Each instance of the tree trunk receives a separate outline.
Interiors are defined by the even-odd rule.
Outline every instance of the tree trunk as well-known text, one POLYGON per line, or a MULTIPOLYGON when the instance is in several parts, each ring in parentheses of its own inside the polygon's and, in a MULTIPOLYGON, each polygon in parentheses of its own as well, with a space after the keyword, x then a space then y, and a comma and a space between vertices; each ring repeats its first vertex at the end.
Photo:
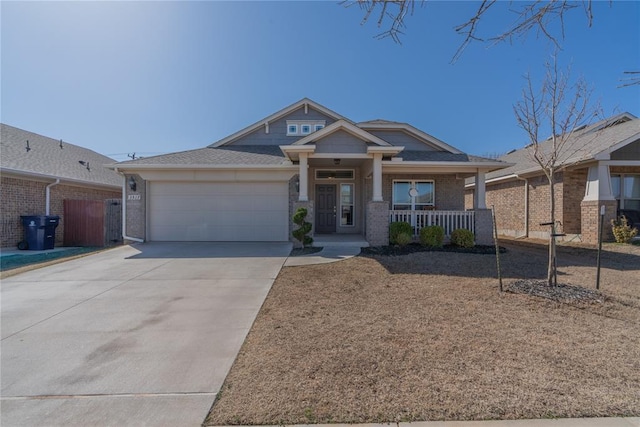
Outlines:
POLYGON ((555 247, 555 238, 554 234, 556 233, 555 226, 555 200, 554 177, 554 170, 552 169, 547 177, 550 185, 550 222, 553 224, 550 226, 549 247, 548 267, 547 276, 547 282, 549 286, 553 286, 553 280, 555 272, 555 256, 556 252, 555 247))

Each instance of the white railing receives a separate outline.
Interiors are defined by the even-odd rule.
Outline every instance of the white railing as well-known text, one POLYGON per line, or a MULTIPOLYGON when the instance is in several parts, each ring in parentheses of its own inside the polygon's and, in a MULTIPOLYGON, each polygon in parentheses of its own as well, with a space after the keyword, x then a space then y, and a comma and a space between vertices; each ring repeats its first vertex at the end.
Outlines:
POLYGON ((401 210, 390 210, 390 223, 395 222, 407 222, 411 224, 414 230, 414 237, 419 236, 420 230, 425 227, 433 225, 438 225, 444 228, 445 236, 449 237, 452 231, 460 228, 467 229, 475 234, 475 211, 440 211, 436 210, 432 211, 420 210, 421 211, 401 210))

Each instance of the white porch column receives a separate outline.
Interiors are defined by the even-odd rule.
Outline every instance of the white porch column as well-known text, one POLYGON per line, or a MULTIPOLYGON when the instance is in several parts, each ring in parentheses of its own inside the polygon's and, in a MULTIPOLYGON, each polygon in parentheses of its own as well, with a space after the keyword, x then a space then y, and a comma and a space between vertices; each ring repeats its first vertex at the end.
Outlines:
POLYGON ((298 201, 308 201, 308 153, 299 153, 299 197, 298 201))
POLYGON ((611 189, 610 175, 609 166, 600 162, 595 166, 589 167, 587 179, 587 183, 585 192, 584 201, 603 200, 614 200, 614 199, 611 189))
POLYGON ((382 190, 382 153, 373 153, 373 194, 372 201, 383 201, 382 190))
POLYGON ((474 210, 482 209, 486 209, 486 195, 485 176, 485 172, 478 170, 476 174, 475 180, 474 201, 474 210))

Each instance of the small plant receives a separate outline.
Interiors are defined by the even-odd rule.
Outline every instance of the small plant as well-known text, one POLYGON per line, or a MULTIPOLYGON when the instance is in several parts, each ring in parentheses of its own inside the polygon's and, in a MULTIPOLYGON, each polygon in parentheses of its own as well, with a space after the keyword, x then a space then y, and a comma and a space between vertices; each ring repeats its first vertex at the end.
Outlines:
POLYGON ((300 227, 292 232, 292 234, 296 239, 302 243, 303 247, 308 247, 313 243, 313 239, 309 236, 307 234, 311 231, 312 227, 311 223, 304 221, 308 213, 307 209, 301 207, 297 209, 292 218, 294 223, 300 227))
POLYGON ((615 240, 618 243, 630 243, 633 238, 638 234, 637 228, 632 228, 630 225, 629 227, 627 219, 624 215, 614 220, 611 220, 612 229, 615 240))
POLYGON ((466 229, 457 229, 452 231, 451 236, 451 242, 453 245, 465 248, 470 248, 474 247, 474 234, 470 231, 466 229))
POLYGON ((397 235, 396 240, 396 244, 402 247, 403 247, 409 244, 412 240, 412 236, 408 233, 401 233, 397 235))
POLYGON ((398 244, 397 239, 399 235, 404 233, 409 235, 410 238, 413 234, 413 229, 411 225, 407 222, 392 222, 389 227, 389 239, 391 244, 398 244))
POLYGON ((438 247, 438 248, 443 246, 444 236, 445 232, 443 227, 435 225, 431 226, 428 226, 420 230, 420 241, 421 245, 429 247, 438 247))

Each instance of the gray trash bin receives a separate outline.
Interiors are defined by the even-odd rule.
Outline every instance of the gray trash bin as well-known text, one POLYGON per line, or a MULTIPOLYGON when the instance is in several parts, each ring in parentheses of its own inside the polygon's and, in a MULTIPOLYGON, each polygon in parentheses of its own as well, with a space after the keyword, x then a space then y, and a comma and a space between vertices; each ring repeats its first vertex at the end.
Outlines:
POLYGON ((40 250, 53 249, 55 242, 55 231, 59 223, 59 216, 35 215, 30 216, 21 216, 22 222, 25 232, 25 240, 27 243, 27 249, 32 250, 40 250))

